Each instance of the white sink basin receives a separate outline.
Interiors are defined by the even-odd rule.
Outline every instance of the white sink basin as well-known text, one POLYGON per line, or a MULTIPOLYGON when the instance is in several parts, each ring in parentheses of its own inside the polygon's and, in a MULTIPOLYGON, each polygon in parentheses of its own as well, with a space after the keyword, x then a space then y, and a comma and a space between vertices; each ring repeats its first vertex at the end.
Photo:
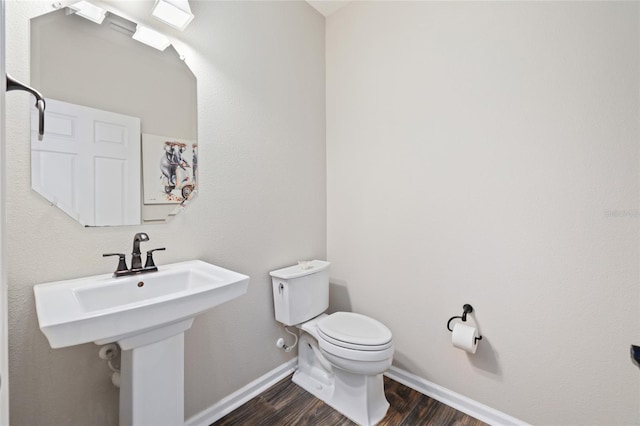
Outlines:
POLYGON ((189 319, 209 309, 246 293, 249 277, 202 261, 196 260, 160 266, 158 272, 115 278, 108 274, 71 280, 47 283, 34 286, 37 314, 40 328, 47 338, 52 348, 65 347, 90 342, 101 344, 122 340, 189 319))

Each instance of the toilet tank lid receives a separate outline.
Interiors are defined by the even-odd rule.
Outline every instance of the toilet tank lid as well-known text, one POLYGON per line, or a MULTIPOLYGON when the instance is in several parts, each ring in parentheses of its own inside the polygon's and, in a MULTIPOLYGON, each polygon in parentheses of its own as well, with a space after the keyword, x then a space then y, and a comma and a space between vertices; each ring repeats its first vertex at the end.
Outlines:
POLYGON ((291 279, 313 274, 328 268, 331 262, 329 262, 318 260, 313 260, 305 263, 301 261, 296 265, 269 272, 272 277, 283 279, 291 279))

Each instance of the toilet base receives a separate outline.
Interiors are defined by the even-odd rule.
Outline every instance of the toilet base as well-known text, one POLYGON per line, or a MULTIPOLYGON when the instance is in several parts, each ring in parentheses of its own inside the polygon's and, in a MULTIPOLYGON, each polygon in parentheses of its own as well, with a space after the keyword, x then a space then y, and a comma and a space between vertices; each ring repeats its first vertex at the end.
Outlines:
POLYGON ((300 340, 298 366, 293 376, 293 382, 358 424, 364 426, 371 426, 377 424, 385 415, 389 407, 384 392, 383 374, 371 375, 354 374, 326 364, 317 358, 317 341, 304 333, 300 340))

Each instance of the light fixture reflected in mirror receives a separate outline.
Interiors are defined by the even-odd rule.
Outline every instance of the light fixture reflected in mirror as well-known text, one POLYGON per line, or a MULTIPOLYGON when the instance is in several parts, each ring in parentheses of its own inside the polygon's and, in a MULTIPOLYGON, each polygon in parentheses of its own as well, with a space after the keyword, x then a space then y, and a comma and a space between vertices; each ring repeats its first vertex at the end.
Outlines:
POLYGON ((182 31, 187 27, 194 17, 189 6, 188 0, 157 0, 152 11, 152 15, 157 19, 176 29, 182 31))
POLYGON ((81 0, 68 6, 75 14, 98 24, 101 24, 105 18, 107 12, 106 10, 88 2, 83 0, 81 0))
MULTIPOLYGON (((163 51, 171 44, 170 40, 163 34, 150 28, 119 17, 120 16, 110 13, 110 22, 111 26, 118 30, 129 32, 134 40, 145 44, 158 50, 163 51), (135 30, 132 28, 135 24, 135 30)), ((67 6, 69 13, 75 14, 98 24, 102 24, 108 11, 85 0, 81 0, 67 6)), ((176 17, 181 19, 175 22, 184 22, 184 18, 180 18, 179 14, 170 8, 178 10, 185 15, 178 6, 170 5, 159 8, 162 17, 169 20, 176 17)), ((184 24, 184 28, 193 18, 187 0, 182 0, 185 2, 188 13, 191 17, 184 24)), ((62 7, 60 3, 56 3, 54 7, 62 7)), ((175 26, 164 19, 159 18, 170 25, 175 26)), ((162 0, 156 3, 156 10, 159 3, 163 3, 162 0)))
POLYGON ((171 44, 168 38, 162 34, 156 31, 142 25, 137 24, 136 30, 132 37, 135 40, 157 49, 163 51, 171 44))

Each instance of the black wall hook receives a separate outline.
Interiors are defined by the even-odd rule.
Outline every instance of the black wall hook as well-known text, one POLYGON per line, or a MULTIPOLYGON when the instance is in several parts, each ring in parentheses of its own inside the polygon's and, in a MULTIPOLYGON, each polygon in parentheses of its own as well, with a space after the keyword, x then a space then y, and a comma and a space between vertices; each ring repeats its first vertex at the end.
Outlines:
MULTIPOLYGON (((453 331, 450 325, 451 321, 455 319, 460 319, 464 322, 466 322, 467 318, 467 314, 471 313, 473 312, 473 308, 470 304, 466 304, 464 305, 463 306, 463 312, 461 316, 454 316, 449 319, 447 323, 447 328, 450 332, 454 332, 453 331)), ((482 336, 480 336, 476 338, 475 339, 476 342, 482 339, 482 336)))
POLYGON ((45 99, 41 94, 41 93, 29 86, 11 77, 10 75, 6 74, 6 91, 21 90, 26 91, 30 93, 36 97, 36 103, 35 105, 38 110, 39 114, 39 129, 38 134, 41 141, 44 134, 44 130, 45 108, 46 108, 45 99))

